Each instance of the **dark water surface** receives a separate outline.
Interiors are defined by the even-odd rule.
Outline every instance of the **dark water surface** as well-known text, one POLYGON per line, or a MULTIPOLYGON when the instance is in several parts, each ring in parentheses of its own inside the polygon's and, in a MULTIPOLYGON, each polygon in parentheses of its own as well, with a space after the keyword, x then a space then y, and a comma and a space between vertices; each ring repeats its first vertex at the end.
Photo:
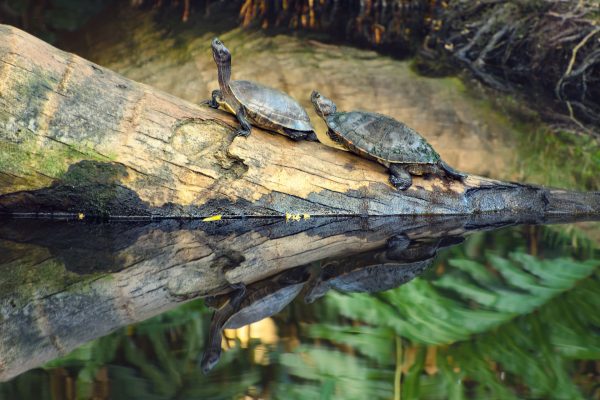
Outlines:
POLYGON ((295 221, 254 219, 211 222, 173 221, 102 223, 90 221, 0 220, 0 381, 0 399, 219 399, 242 398, 323 399, 596 398, 600 393, 598 362, 600 358, 600 300, 598 222, 553 225, 516 225, 520 223, 573 221, 537 221, 497 215, 492 217, 337 219, 324 218, 295 221))

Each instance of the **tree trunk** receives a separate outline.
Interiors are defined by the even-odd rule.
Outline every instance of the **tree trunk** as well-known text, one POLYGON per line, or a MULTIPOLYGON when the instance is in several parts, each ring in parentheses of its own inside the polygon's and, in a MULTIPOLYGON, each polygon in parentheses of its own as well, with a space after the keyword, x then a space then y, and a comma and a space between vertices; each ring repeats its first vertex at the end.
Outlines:
POLYGON ((461 182, 429 177, 415 177, 413 184, 407 191, 396 191, 388 182, 388 172, 383 166, 355 155, 312 142, 294 142, 282 136, 255 128, 248 138, 235 136, 236 119, 229 114, 189 103, 128 79, 74 55, 63 52, 15 28, 0 25, 0 213, 76 214, 129 217, 198 217, 219 214, 227 216, 280 216, 286 213, 315 215, 450 215, 495 212, 530 212, 540 216, 561 213, 591 214, 600 212, 600 193, 582 194, 496 181, 471 175, 461 182))

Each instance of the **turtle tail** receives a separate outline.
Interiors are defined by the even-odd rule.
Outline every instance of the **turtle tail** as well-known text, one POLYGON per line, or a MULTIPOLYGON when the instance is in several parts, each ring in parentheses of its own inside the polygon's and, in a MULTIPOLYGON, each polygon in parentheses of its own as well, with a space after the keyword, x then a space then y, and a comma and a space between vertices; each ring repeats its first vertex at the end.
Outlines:
POLYGON ((451 177, 455 179, 460 180, 462 181, 467 175, 456 170, 451 167, 446 163, 442 160, 439 161, 439 166, 451 177))

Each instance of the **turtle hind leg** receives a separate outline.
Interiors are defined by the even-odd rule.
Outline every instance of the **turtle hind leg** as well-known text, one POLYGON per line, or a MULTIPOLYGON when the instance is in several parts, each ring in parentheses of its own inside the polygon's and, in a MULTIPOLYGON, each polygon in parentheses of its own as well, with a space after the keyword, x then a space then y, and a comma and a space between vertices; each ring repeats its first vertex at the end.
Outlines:
POLYGON ((452 178, 462 181, 467 175, 456 170, 451 167, 446 163, 444 161, 440 160, 438 163, 438 165, 446 174, 452 178))
POLYGON ((386 255, 388 259, 395 260, 402 260, 402 256, 404 251, 409 247, 411 241, 405 233, 401 233, 396 235, 389 238, 387 242, 387 248, 386 255))
POLYGON ((409 172, 402 166, 398 164, 393 164, 389 166, 390 175, 389 179, 392 184, 396 189, 401 190, 405 190, 412 185, 412 178, 409 172))
POLYGON ((284 131, 286 136, 290 137, 292 140, 296 141, 305 140, 318 142, 317 136, 316 135, 314 131, 306 132, 308 131, 299 131, 291 129, 285 128, 283 128, 283 132, 284 131))
POLYGON ((307 141, 320 142, 315 132, 313 131, 309 131, 306 138, 307 141))

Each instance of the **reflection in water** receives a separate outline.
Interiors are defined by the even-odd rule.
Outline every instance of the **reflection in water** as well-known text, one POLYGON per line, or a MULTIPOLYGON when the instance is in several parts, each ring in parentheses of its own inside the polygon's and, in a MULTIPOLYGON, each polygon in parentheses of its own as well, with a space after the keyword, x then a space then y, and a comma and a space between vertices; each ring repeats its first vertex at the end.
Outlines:
MULTIPOLYGON (((432 263, 439 248, 462 242, 462 238, 420 239, 412 241, 403 233, 389 238, 383 247, 346 257, 342 257, 331 260, 325 259, 319 262, 321 266, 311 281, 305 300, 310 303, 325 295, 330 288, 343 292, 361 292, 372 293, 389 290, 404 284, 425 271, 432 263)), ((212 317, 207 347, 201 361, 203 373, 207 373, 216 365, 221 355, 222 333, 224 329, 237 329, 276 314, 293 301, 302 290, 309 279, 309 272, 306 265, 283 272, 265 280, 238 289, 232 293, 218 297, 208 297, 206 304, 217 309, 212 317)))
MULTIPOLYGON (((216 364, 220 358, 223 329, 237 329, 269 317, 279 312, 285 307, 299 294, 308 278, 308 270, 304 267, 298 267, 279 274, 266 280, 238 289, 233 294, 225 295, 223 301, 212 317, 207 347, 201 361, 203 373, 208 373, 216 364)), ((208 298, 205 303, 210 306, 214 306, 219 303, 219 299, 208 298)))
POLYGON ((400 376, 403 397, 417 388, 431 395, 431 381, 443 386, 455 378, 471 382, 485 398, 514 393, 524 395, 552 393, 554 382, 561 381, 560 395, 591 393, 585 383, 573 383, 571 376, 576 365, 589 380, 598 374, 584 361, 599 358, 593 303, 597 301, 597 254, 592 249, 583 255, 571 248, 572 236, 558 240, 554 229, 531 229, 524 241, 519 229, 471 237, 464 245, 454 246, 474 232, 527 221, 526 217, 496 215, 448 218, 316 219, 291 223, 273 220, 248 220, 211 223, 169 221, 106 223, 6 220, 0 224, 0 379, 8 382, 0 386, 0 398, 37 398, 14 392, 16 383, 41 376, 38 370, 25 373, 104 335, 68 356, 51 362, 48 378, 65 366, 85 365, 86 382, 110 382, 109 398, 119 391, 144 398, 127 380, 141 375, 155 386, 142 393, 199 391, 194 385, 205 387, 202 397, 211 398, 228 386, 227 399, 258 389, 273 393, 319 395, 317 388, 332 386, 341 398, 392 398, 394 375, 400 376), (251 341, 246 349, 235 348, 221 354, 222 329, 239 327, 272 315, 281 341, 270 344, 251 341), (537 368, 540 349, 535 343, 554 349, 546 363, 554 365, 551 373, 541 368, 532 375, 527 369, 537 368), (209 327, 202 305, 193 303, 175 308, 182 302, 205 296, 207 305, 216 309, 209 327), (105 335, 119 328, 159 315, 131 330, 105 335), (195 365, 202 353, 204 371, 220 365, 205 378, 195 365), (260 348, 266 352, 260 365, 247 356, 260 348), (509 378, 498 382, 501 373, 509 378))
POLYGON ((438 249, 447 245, 460 243, 463 239, 450 237, 431 240, 423 239, 412 242, 403 235, 391 237, 384 248, 328 262, 323 265, 319 278, 315 281, 305 300, 310 303, 323 296, 331 288, 343 292, 358 292, 373 293, 392 289, 401 285, 421 274, 432 264, 438 249))

